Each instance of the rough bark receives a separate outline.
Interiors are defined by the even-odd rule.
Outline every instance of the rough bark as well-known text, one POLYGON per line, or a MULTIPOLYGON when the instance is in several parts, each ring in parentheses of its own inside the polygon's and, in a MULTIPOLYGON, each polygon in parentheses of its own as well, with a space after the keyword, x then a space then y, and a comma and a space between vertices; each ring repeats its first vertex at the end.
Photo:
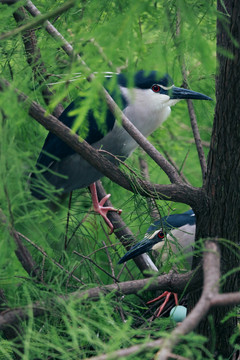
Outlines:
MULTIPOLYGON (((225 241, 220 241, 221 257, 221 273, 223 277, 229 271, 239 266, 238 250, 233 247, 238 244, 240 236, 240 162, 239 148, 240 144, 240 123, 239 119, 240 109, 240 88, 239 84, 240 54, 240 47, 235 45, 240 39, 240 2, 236 0, 224 0, 225 10, 223 6, 223 0, 218 0, 218 7, 219 14, 217 22, 217 30, 218 68, 216 82, 216 107, 208 163, 206 183, 204 187, 206 196, 204 200, 206 211, 201 213, 197 226, 197 238, 217 237, 231 241, 232 246, 227 245, 225 241), (223 55, 223 50, 232 53, 231 58, 223 55)), ((224 357, 229 357, 233 350, 228 340, 236 328, 237 319, 233 317, 221 324, 221 321, 232 307, 228 306, 211 310, 214 329, 210 326, 209 318, 201 322, 198 330, 209 339, 208 347, 224 357)), ((240 286, 239 273, 235 272, 227 277, 222 286, 222 292, 238 291, 240 286)), ((193 305, 199 295, 194 294, 191 300, 193 305)))

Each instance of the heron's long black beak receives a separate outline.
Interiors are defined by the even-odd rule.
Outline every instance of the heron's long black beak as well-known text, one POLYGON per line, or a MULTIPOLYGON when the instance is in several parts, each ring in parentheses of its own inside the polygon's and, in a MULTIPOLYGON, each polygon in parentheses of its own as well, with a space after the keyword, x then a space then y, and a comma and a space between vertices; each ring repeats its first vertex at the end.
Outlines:
POLYGON ((213 99, 203 94, 190 90, 173 86, 171 90, 169 93, 171 99, 190 99, 207 100, 213 100, 213 99))
POLYGON ((135 245, 119 260, 118 264, 124 263, 125 262, 138 256, 147 252, 151 250, 155 242, 153 242, 149 239, 144 238, 144 239, 135 245))

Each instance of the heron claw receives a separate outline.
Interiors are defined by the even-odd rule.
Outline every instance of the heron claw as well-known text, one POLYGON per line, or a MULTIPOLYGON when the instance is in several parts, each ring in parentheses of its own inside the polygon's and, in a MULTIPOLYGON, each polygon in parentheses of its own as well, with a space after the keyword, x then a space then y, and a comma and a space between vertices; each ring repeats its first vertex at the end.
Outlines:
POLYGON ((147 302, 147 304, 150 304, 165 297, 165 299, 163 303, 159 308, 157 311, 156 318, 159 317, 165 306, 169 300, 171 295, 174 295, 175 303, 177 306, 178 304, 178 297, 176 293, 165 291, 165 292, 156 298, 153 299, 147 302))
POLYGON ((100 214, 103 218, 107 225, 109 226, 110 230, 110 235, 113 233, 114 229, 114 227, 110 220, 108 219, 107 215, 109 211, 112 211, 116 212, 120 215, 122 212, 122 210, 120 209, 115 209, 114 207, 108 206, 104 206, 104 205, 109 198, 110 198, 111 194, 108 194, 99 201, 98 200, 96 187, 95 183, 90 185, 90 189, 92 197, 93 207, 94 207, 94 211, 100 214))

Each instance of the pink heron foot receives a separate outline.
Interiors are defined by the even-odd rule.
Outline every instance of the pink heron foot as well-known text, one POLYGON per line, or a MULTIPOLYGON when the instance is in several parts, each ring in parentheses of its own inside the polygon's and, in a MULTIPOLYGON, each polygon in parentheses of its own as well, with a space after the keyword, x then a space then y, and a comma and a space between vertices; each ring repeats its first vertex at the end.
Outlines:
POLYGON ((121 209, 115 209, 114 207, 108 206, 104 206, 105 202, 110 198, 111 194, 109 194, 104 197, 99 201, 98 199, 96 187, 95 183, 94 183, 89 186, 91 193, 94 211, 100 214, 103 218, 107 225, 109 226, 110 230, 110 234, 112 234, 114 230, 114 227, 110 220, 108 219, 107 215, 109 211, 113 211, 118 213, 119 215, 123 212, 122 211, 121 209))
POLYGON ((156 315, 156 318, 159 317, 165 306, 169 300, 171 295, 174 295, 175 303, 177 306, 178 304, 178 297, 176 293, 172 293, 172 292, 165 291, 165 292, 156 298, 147 302, 147 304, 150 304, 165 297, 165 299, 163 303, 159 308, 156 315))

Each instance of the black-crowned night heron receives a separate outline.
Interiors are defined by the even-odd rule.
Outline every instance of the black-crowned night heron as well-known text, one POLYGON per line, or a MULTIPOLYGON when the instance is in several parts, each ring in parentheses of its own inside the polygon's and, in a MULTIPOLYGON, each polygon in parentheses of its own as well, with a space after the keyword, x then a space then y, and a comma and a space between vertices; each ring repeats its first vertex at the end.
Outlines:
MULTIPOLYGON (((111 95, 118 104, 128 118, 141 132, 146 137, 162 124, 171 113, 171 107, 182 99, 213 100, 207 96, 187 89, 175 87, 172 80, 168 74, 159 79, 157 71, 148 72, 138 71, 131 82, 128 76, 122 74, 112 75, 118 77, 116 82, 118 89, 111 91, 111 95)), ((37 160, 36 167, 38 171, 32 174, 30 179, 32 194, 39 199, 43 199, 47 196, 43 184, 39 179, 43 177, 51 184, 63 194, 69 193, 73 190, 90 186, 93 200, 94 210, 101 214, 108 225, 113 231, 113 226, 107 217, 107 212, 110 210, 117 211, 113 208, 107 208, 103 206, 110 195, 98 202, 96 190, 94 183, 104 175, 93 167, 71 148, 56 136, 50 132, 46 139, 41 152, 37 160)), ((102 125, 98 121, 96 117, 96 109, 90 109, 87 113, 84 126, 85 140, 95 148, 104 150, 124 160, 130 155, 137 146, 137 144, 124 128, 119 125, 110 110, 106 111, 105 122, 105 133, 102 125)), ((59 118, 64 124, 71 128, 76 118, 71 112, 81 107, 82 98, 80 96, 70 104, 63 112, 59 118)), ((116 163, 115 157, 105 155, 112 161, 116 163)), ((108 79, 104 87, 110 88, 108 79)), ((81 128, 77 133, 81 136, 81 128)))
MULTIPOLYGON (((186 212, 181 214, 173 214, 162 218, 154 222, 154 224, 149 227, 145 235, 143 240, 135 245, 119 260, 119 265, 144 253, 154 250, 160 251, 161 255, 161 262, 163 263, 167 261, 169 257, 169 253, 176 254, 176 263, 180 255, 182 262, 185 266, 190 268, 192 263, 192 253, 195 239, 196 219, 195 215, 192 209, 191 209, 186 212)), ((165 291, 162 295, 148 302, 149 304, 162 298, 166 297, 164 302, 158 310, 156 317, 160 315, 169 298, 172 293, 165 291)), ((176 305, 178 304, 177 294, 173 293, 176 305)))

